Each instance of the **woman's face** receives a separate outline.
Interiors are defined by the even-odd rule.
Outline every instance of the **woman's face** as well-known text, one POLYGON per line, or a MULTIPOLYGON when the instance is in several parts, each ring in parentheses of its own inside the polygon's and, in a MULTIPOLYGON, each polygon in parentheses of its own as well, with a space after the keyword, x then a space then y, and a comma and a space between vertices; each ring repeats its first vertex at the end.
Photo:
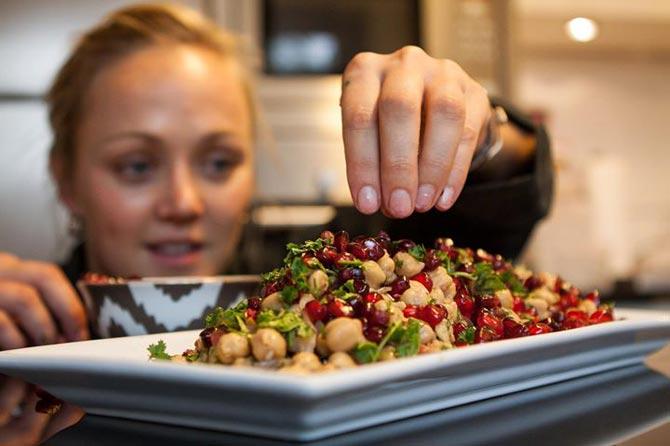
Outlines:
POLYGON ((210 275, 219 273, 231 256, 239 236, 242 218, 253 191, 251 112, 237 64, 210 51, 192 46, 160 46, 156 45, 130 54, 99 73, 85 96, 81 123, 76 136, 77 148, 73 182, 63 197, 73 212, 83 219, 88 262, 92 271, 121 276, 210 275))

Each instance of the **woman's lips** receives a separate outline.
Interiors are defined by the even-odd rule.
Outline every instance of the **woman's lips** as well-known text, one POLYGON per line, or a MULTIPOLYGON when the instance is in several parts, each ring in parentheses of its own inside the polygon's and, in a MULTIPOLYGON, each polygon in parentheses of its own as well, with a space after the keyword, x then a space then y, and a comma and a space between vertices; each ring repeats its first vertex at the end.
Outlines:
POLYGON ((199 260, 203 250, 203 244, 198 242, 184 241, 171 241, 169 242, 148 243, 146 246, 154 259, 160 264, 167 267, 185 267, 193 265, 199 260))

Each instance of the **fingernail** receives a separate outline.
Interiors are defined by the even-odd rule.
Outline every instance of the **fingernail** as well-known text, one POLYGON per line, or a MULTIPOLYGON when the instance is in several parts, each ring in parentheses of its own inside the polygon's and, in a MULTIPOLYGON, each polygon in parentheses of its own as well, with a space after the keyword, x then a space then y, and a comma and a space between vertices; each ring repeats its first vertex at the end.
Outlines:
POLYGON ((366 185, 359 190, 357 197, 357 205, 360 211, 366 214, 371 214, 377 211, 379 207, 379 199, 378 195, 376 191, 372 186, 366 185))
POLYGON ((392 193, 390 197, 389 204, 389 208, 395 217, 405 217, 412 213, 412 208, 411 199, 409 193, 404 189, 395 189, 392 193))
POLYGON ((434 186, 430 184, 424 184, 419 187, 417 195, 416 204, 416 209, 422 211, 428 210, 432 204, 435 192, 434 186))
POLYGON ((438 202, 438 206, 443 210, 447 210, 451 207, 454 194, 454 189, 450 186, 446 186, 444 189, 438 202))

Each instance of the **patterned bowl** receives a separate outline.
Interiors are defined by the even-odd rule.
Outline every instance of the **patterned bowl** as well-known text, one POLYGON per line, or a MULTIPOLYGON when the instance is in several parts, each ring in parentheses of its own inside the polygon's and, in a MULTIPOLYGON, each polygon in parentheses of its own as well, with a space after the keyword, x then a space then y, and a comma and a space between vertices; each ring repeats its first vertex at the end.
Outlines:
POLYGON ((106 282, 81 280, 76 284, 84 299, 93 335, 102 338, 140 335, 194 329, 205 326, 202 318, 216 306, 227 307, 242 298, 252 295, 259 288, 259 277, 253 275, 243 276, 148 278, 133 280, 119 280, 113 279, 106 282))

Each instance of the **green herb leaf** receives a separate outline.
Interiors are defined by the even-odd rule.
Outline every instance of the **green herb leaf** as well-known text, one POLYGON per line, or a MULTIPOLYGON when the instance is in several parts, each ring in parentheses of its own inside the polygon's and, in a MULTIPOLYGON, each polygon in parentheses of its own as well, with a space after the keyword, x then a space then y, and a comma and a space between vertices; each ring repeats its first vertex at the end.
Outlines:
POLYGON ((435 252, 435 256, 439 259, 442 265, 447 271, 448 274, 452 275, 456 272, 454 264, 446 252, 445 252, 437 250, 435 252))
POLYGON ((377 361, 378 353, 378 348, 377 344, 367 341, 359 343, 352 351, 352 354, 358 364, 365 364, 377 361))
POLYGON ((417 319, 410 318, 406 326, 397 330, 394 337, 396 341, 396 356, 401 357, 413 356, 418 353, 420 345, 420 323, 417 319))
POLYGON ((166 345, 163 340, 159 340, 156 344, 151 344, 147 349, 149 353, 149 358, 151 359, 170 360, 170 355, 166 353, 166 345))
POLYGON ((296 257, 300 257, 303 253, 308 252, 315 252, 322 249, 327 243, 325 240, 318 238, 320 239, 306 241, 302 244, 290 243, 285 246, 288 252, 283 262, 288 265, 296 257))
POLYGON ((277 268, 265 274, 261 274, 261 278, 263 282, 263 283, 272 282, 278 280, 282 277, 284 273, 284 269, 282 268, 277 268))
POLYGON ((408 253, 413 256, 416 260, 422 261, 425 259, 426 253, 426 249, 423 245, 419 244, 418 244, 408 250, 408 253))
POLYGON ((309 290, 308 283, 308 278, 312 271, 299 256, 292 260, 290 267, 292 280, 299 291, 305 291, 305 292, 309 290))
POLYGON ((353 267, 362 267, 363 263, 364 262, 358 259, 353 259, 355 260, 340 260, 337 262, 338 266, 353 267))
POLYGON ((528 293, 526 289, 521 281, 516 274, 512 271, 508 270, 503 272, 500 276, 501 280, 505 283, 512 293, 519 295, 527 295, 528 293))
POLYGON ((192 349, 188 349, 181 355, 189 362, 194 362, 198 360, 199 356, 199 354, 197 350, 192 349))
POLYGON ((460 342, 468 344, 472 344, 474 343, 475 333, 475 327, 473 326, 469 326, 459 334, 458 339, 460 342))
POLYGON ((283 302, 287 305, 292 305, 294 301, 299 297, 299 293, 298 289, 294 286, 286 286, 280 291, 280 295, 283 302))
POLYGON ((301 337, 305 337, 310 336, 313 332, 312 328, 298 315, 291 311, 282 310, 281 312, 277 313, 271 310, 264 310, 257 316, 256 323, 259 328, 272 328, 283 333, 287 333, 296 330, 296 334, 301 337))
POLYGON ((216 327, 223 324, 225 310, 219 306, 205 316, 205 327, 208 328, 212 327, 216 327))
POLYGON ((497 273, 495 273, 491 264, 484 262, 475 264, 475 272, 474 274, 476 278, 475 283, 475 289, 478 294, 492 294, 499 290, 505 289, 506 288, 505 284, 497 273))
POLYGON ((243 329, 244 322, 241 326, 239 321, 244 321, 246 309, 247 309, 247 301, 245 300, 232 308, 225 309, 221 307, 217 307, 205 317, 205 327, 209 328, 223 325, 231 330, 240 331, 243 329))

